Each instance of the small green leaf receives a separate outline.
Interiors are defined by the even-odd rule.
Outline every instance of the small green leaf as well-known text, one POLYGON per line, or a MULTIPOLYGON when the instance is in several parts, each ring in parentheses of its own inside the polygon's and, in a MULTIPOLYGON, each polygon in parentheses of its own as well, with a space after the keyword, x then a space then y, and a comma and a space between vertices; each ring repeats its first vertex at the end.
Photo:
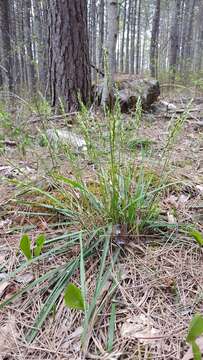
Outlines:
POLYGON ((196 338, 202 334, 203 332, 203 317, 201 315, 197 314, 196 314, 192 320, 190 324, 189 329, 188 335, 186 339, 187 342, 191 343, 196 340, 196 338))
POLYGON ((192 344, 193 358, 195 360, 202 360, 202 355, 199 347, 195 341, 194 341, 190 344, 192 344))
POLYGON ((84 311, 85 307, 84 304, 84 300, 80 289, 73 284, 71 283, 66 287, 64 298, 66 306, 72 309, 76 309, 84 311))
POLYGON ((189 234, 190 234, 190 236, 194 238, 200 246, 203 246, 203 233, 202 235, 199 231, 195 230, 191 230, 189 234))
POLYGON ((27 260, 31 260, 32 259, 31 242, 31 241, 28 235, 24 234, 26 235, 23 235, 20 241, 20 248, 22 252, 27 259, 27 260))
POLYGON ((45 236, 44 234, 40 234, 37 238, 36 241, 36 245, 34 249, 34 256, 36 257, 40 255, 45 242, 45 236))
POLYGON ((116 316, 116 304, 114 303, 112 303, 111 310, 111 314, 109 327, 108 336, 107 351, 110 353, 112 351, 113 347, 113 343, 115 330, 116 316))

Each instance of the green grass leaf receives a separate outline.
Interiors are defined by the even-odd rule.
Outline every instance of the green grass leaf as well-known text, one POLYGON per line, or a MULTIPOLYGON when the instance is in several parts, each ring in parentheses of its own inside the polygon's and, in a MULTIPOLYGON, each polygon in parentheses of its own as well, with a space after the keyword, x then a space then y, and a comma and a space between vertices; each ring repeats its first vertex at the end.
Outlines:
POLYGON ((40 234, 37 238, 35 244, 36 242, 36 245, 34 249, 34 256, 36 257, 40 255, 44 245, 45 241, 45 236, 44 234, 40 234))
POLYGON ((20 241, 20 248, 22 252, 27 259, 27 260, 31 260, 32 259, 31 242, 31 241, 28 235, 24 234, 26 235, 23 235, 20 241))
POLYGON ((74 284, 70 283, 66 288, 64 298, 66 306, 72 309, 76 309, 84 311, 85 310, 84 301, 81 290, 76 286, 74 284))
POLYGON ((188 335, 186 339, 187 342, 191 343, 196 340, 196 338, 202 334, 203 332, 203 316, 196 314, 192 320, 189 327, 188 335))
POLYGON ((82 232, 80 235, 80 276, 81 290, 82 296, 84 303, 84 307, 85 317, 87 314, 87 305, 86 301, 87 295, 86 281, 85 268, 84 256, 83 243, 82 232))
POLYGON ((56 180, 58 180, 62 181, 66 184, 72 186, 74 188, 76 188, 84 191, 85 189, 83 185, 78 182, 63 176, 58 174, 55 174, 54 176, 56 180))
POLYGON ((202 360, 202 355, 199 347, 195 341, 192 342, 192 343, 193 359, 196 360, 202 360))
POLYGON ((113 347, 114 334, 115 330, 116 313, 116 304, 114 303, 112 303, 111 310, 110 324, 109 325, 108 338, 107 351, 110 352, 112 351, 113 347))
POLYGON ((203 246, 203 234, 202 234, 197 230, 193 229, 195 230, 191 230, 189 233, 191 237, 193 237, 200 246, 203 246))

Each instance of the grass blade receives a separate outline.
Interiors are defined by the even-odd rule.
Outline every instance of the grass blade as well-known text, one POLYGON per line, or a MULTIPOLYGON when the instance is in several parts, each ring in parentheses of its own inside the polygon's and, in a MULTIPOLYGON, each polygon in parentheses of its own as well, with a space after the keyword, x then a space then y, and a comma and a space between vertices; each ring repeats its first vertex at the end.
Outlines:
POLYGON ((113 348, 113 344, 115 328, 116 318, 116 304, 114 303, 112 303, 111 310, 111 314, 109 326, 108 338, 107 349, 108 352, 111 352, 113 348))

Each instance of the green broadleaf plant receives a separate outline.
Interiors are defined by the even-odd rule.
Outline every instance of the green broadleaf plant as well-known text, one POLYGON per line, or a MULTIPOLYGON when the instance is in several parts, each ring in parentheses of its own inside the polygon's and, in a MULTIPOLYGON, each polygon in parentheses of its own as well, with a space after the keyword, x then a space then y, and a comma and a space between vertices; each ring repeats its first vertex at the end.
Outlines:
POLYGON ((36 239, 35 242, 35 246, 33 250, 31 247, 31 241, 30 237, 26 234, 24 234, 21 239, 20 242, 20 248, 22 252, 28 261, 33 259, 33 257, 37 257, 40 256, 45 242, 45 238, 44 234, 40 234, 36 239))
POLYGON ((197 337, 198 337, 203 334, 203 316, 196 314, 192 320, 190 324, 188 334, 186 340, 190 345, 191 343, 194 359, 195 360, 201 360, 202 358, 201 352, 197 343, 196 342, 197 337))
POLYGON ((35 248, 34 249, 34 256, 36 257, 40 255, 42 251, 45 241, 45 237, 44 234, 40 234, 37 238, 35 242, 36 244, 35 248))
POLYGON ((72 283, 71 283, 66 287, 64 298, 66 306, 70 308, 71 309, 76 309, 84 311, 85 310, 84 299, 82 295, 82 293, 80 289, 72 283))
POLYGON ((32 259, 31 242, 30 237, 26 234, 24 234, 21 239, 20 244, 20 248, 22 252, 27 259, 27 260, 31 260, 32 259))
POLYGON ((200 246, 203 246, 203 234, 201 234, 198 230, 194 229, 192 229, 189 234, 190 234, 191 238, 192 236, 200 246))

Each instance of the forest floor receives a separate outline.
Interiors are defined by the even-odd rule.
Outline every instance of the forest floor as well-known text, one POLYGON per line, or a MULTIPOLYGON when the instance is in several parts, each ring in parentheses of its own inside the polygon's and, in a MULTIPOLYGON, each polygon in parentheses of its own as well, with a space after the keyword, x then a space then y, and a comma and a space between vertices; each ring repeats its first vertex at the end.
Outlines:
MULTIPOLYGON (((185 340, 190 322, 194 314, 203 312, 203 252, 198 243, 184 232, 179 224, 190 224, 203 233, 203 94, 196 94, 187 117, 172 149, 167 166, 170 170, 170 181, 175 185, 169 188, 160 199, 163 219, 172 227, 158 234, 149 233, 139 237, 137 242, 129 241, 124 247, 117 263, 111 271, 111 279, 106 282, 101 297, 107 304, 92 321, 92 331, 89 337, 89 345, 85 352, 85 359, 182 359, 189 347, 185 340), (111 310, 111 299, 109 293, 113 279, 117 285, 114 301, 116 308, 115 329, 113 342, 110 353, 108 347, 111 310), (119 271, 120 277, 115 276, 119 271)), ((55 166, 62 175, 70 178, 73 174, 66 157, 63 152, 56 154, 50 153, 48 148, 40 146, 39 136, 45 129, 37 117, 24 110, 24 104, 9 116, 2 112, 1 119, 0 192, 0 279, 4 280, 0 285, 0 302, 6 300, 49 270, 65 264, 81 252, 78 243, 59 256, 51 255, 38 264, 25 267, 12 278, 7 279, 7 274, 15 272, 22 263, 23 257, 19 250, 19 245, 22 234, 27 233, 34 240, 38 234, 44 233, 48 240, 74 230, 74 226, 65 222, 64 217, 39 207, 45 194, 31 192, 27 197, 25 182, 31 187, 37 187, 53 196, 57 196, 57 189, 53 188, 49 175, 55 166)), ((35 319, 51 289, 41 291, 40 284, 36 284, 37 289, 29 290, 0 311, 0 359, 14 359, 37 360, 46 359, 61 360, 82 359, 80 341, 83 314, 79 311, 66 308, 61 294, 54 309, 42 325, 35 340, 29 345, 25 339, 25 332, 32 327, 35 319)), ((161 106, 156 111, 143 114, 138 135, 150 148, 150 156, 146 156, 145 163, 149 170, 160 176, 159 162, 169 129, 172 111, 161 106)), ((177 109, 185 109, 192 95, 179 93, 163 95, 162 99, 175 105, 177 109)), ((95 286, 98 258, 89 261, 86 270, 87 285, 90 298, 95 286)), ((81 156, 81 162, 87 181, 94 180, 94 171, 91 163, 81 156)), ((142 156, 142 147, 137 143, 136 152, 128 150, 128 157, 136 157, 135 162, 139 163, 142 156)), ((65 124, 62 118, 48 122, 47 127, 64 128, 65 124)), ((124 114, 123 120, 126 124, 127 137, 131 138, 132 134, 128 126, 132 120, 131 115, 124 114)), ((80 275, 78 269, 72 277, 76 284, 80 283, 80 275)), ((73 115, 72 128, 76 128, 73 115)))

